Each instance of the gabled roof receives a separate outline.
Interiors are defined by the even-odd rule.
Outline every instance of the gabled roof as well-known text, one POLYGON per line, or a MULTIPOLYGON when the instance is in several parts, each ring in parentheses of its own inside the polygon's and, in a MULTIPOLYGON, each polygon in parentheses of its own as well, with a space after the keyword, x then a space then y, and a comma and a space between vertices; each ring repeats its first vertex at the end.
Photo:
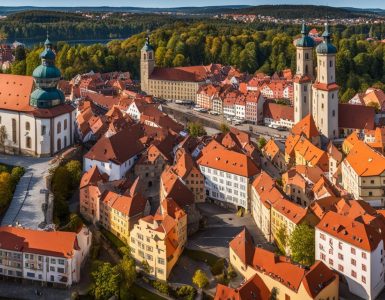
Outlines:
POLYGON ((211 151, 207 152, 203 152, 201 157, 199 158, 197 162, 200 166, 204 166, 212 168, 234 174, 247 177, 251 177, 259 173, 260 171, 258 167, 252 159, 248 156, 244 154, 229 150, 216 148, 211 151))
POLYGON ((104 173, 103 174, 101 173, 96 165, 93 166, 93 167, 83 174, 80 184, 80 188, 82 188, 88 185, 95 185, 99 182, 101 181, 104 182, 108 181, 108 175, 104 173))
POLYGON ((380 175, 385 172, 385 157, 373 149, 365 143, 361 141, 358 141, 351 150, 345 159, 357 174, 359 176, 376 176, 380 175))
POLYGON ((312 115, 310 113, 306 116, 300 121, 293 126, 292 130, 291 130, 293 134, 298 135, 304 134, 309 140, 320 135, 320 134, 316 126, 312 115))
POLYGON ((292 222, 296 224, 298 224, 306 217, 307 213, 307 209, 302 207, 299 205, 291 201, 284 198, 282 198, 272 204, 273 208, 282 215, 284 216, 292 222))
POLYGON ((116 193, 112 191, 109 191, 102 195, 101 201, 106 205, 116 210, 129 217, 135 216, 143 212, 145 208, 146 204, 146 200, 140 194, 136 193, 135 195, 121 195, 116 193))
POLYGON ((229 246, 237 255, 241 260, 244 264, 248 265, 251 264, 253 258, 254 252, 254 248, 255 248, 253 239, 249 232, 245 227, 238 235, 236 235, 234 239, 230 241, 229 246))
POLYGON ((220 284, 217 285, 214 300, 263 300, 270 299, 271 294, 270 291, 265 284, 258 274, 256 274, 248 280, 243 284, 237 288, 233 288, 220 284))
POLYGON ((167 167, 162 173, 161 178, 164 190, 167 198, 172 198, 180 207, 184 208, 194 203, 194 194, 190 190, 180 179, 173 171, 171 167, 167 167))
POLYGON ((294 108, 290 106, 286 105, 283 105, 270 102, 265 102, 264 105, 263 112, 264 118, 270 118, 274 120, 278 120, 282 119, 287 120, 294 121, 294 108))
POLYGON ((103 162, 107 162, 111 161, 117 164, 122 164, 134 156, 137 155, 144 150, 144 146, 140 143, 138 139, 140 135, 139 128, 132 126, 126 128, 121 131, 110 137, 106 137, 104 136, 98 140, 96 144, 87 152, 84 157, 89 159, 103 162))

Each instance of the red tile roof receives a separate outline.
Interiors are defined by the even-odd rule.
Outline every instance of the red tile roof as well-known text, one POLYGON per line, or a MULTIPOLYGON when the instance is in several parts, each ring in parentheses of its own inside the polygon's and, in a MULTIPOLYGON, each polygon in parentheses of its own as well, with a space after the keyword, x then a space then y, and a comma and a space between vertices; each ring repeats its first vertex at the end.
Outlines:
POLYGON ((144 212, 146 205, 146 201, 141 194, 136 193, 135 195, 121 195, 116 193, 112 191, 107 191, 101 198, 101 200, 105 205, 114 209, 129 217, 133 217, 139 214, 144 212))
POLYGON ((263 112, 264 118, 269 118, 277 121, 281 119, 287 120, 294 121, 294 108, 290 106, 286 105, 283 105, 270 102, 265 102, 263 112))
POLYGON ((270 291, 265 284, 258 274, 256 274, 239 287, 235 289, 221 284, 218 284, 216 288, 216 292, 214 300, 264 300, 270 299, 271 294, 270 291))
POLYGON ((218 149, 218 148, 208 152, 204 152, 197 162, 199 165, 208 167, 234 174, 247 177, 251 177, 259 173, 260 171, 258 167, 252 159, 248 156, 244 154, 229 150, 225 149, 218 149))
POLYGON ((319 136, 320 134, 316 126, 312 115, 310 113, 301 120, 293 126, 292 130, 291 130, 293 134, 299 135, 303 134, 310 140, 312 139, 311 138, 319 136))
POLYGON ((374 129, 375 110, 373 107, 350 104, 341 104, 340 102, 338 110, 338 116, 339 128, 360 129, 374 129))
POLYGON ((96 144, 86 153, 84 157, 89 159, 103 162, 107 162, 111 161, 118 164, 122 164, 132 157, 139 154, 144 150, 144 146, 139 142, 138 138, 139 138, 136 126, 131 126, 126 128, 121 131, 110 137, 106 137, 104 136, 98 140, 96 144))
POLYGON ((0 248, 5 250, 16 251, 45 255, 69 258, 73 256, 77 246, 77 240, 76 233, 59 231, 50 231, 52 232, 26 229, 15 227, 0 227, 0 248))
POLYGON ((155 68, 151 74, 149 79, 158 80, 176 81, 197 82, 201 82, 205 81, 209 74, 209 69, 205 66, 190 66, 186 67, 162 68, 155 68))

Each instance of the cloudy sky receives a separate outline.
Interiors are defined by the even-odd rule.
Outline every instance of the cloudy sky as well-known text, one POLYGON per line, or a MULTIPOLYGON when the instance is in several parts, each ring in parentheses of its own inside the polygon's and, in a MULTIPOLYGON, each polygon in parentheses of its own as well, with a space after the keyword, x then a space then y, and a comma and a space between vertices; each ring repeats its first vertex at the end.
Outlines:
POLYGON ((14 0, 9 2, 4 2, 0 5, 21 6, 27 5, 38 6, 129 6, 152 7, 169 7, 192 6, 226 5, 237 4, 259 5, 260 4, 311 4, 328 5, 342 7, 377 8, 381 8, 385 9, 385 0, 364 0, 366 1, 358 0, 320 0, 316 2, 307 0, 196 0, 192 1, 186 0, 150 0, 144 1, 120 0, 109 1, 101 0, 14 0))

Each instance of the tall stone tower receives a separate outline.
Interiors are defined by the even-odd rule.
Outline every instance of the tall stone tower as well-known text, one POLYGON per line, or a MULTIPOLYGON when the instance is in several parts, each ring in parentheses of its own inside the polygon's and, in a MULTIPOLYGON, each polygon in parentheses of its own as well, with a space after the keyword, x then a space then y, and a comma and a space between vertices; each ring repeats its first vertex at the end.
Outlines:
POLYGON ((316 49, 317 55, 317 79, 313 85, 312 112, 315 122, 321 134, 328 139, 334 139, 338 137, 338 91, 339 87, 336 83, 335 71, 336 55, 337 49, 331 42, 328 22, 325 26, 325 30, 322 35, 324 41, 318 45, 316 49))
POLYGON ((302 37, 297 40, 296 47, 296 74, 294 78, 294 120, 296 124, 311 112, 311 95, 312 97, 311 89, 311 85, 313 78, 313 49, 315 44, 312 38, 308 36, 308 29, 304 22, 303 22, 301 31, 302 37))
POLYGON ((155 67, 154 52, 154 50, 150 43, 149 38, 148 36, 147 36, 145 44, 141 50, 140 70, 141 80, 141 89, 145 92, 150 94, 149 82, 149 78, 155 67))

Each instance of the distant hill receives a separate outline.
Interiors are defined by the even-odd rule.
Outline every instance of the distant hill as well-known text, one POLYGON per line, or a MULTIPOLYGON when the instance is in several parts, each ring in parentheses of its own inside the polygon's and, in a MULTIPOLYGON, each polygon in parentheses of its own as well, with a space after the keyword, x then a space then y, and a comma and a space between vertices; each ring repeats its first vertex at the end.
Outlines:
POLYGON ((132 7, 110 7, 106 6, 96 7, 42 7, 26 6, 14 7, 0 6, 0 15, 9 15, 18 12, 34 10, 45 11, 51 11, 74 12, 93 12, 98 13, 109 12, 132 13, 175 13, 198 14, 215 14, 250 7, 247 5, 229 5, 227 6, 215 6, 193 7, 162 8, 154 8, 132 7))
POLYGON ((305 5, 261 5, 259 6, 249 7, 246 9, 243 8, 235 10, 236 13, 245 14, 251 14, 269 16, 278 18, 282 18, 297 19, 302 18, 306 19, 313 18, 324 18, 327 16, 334 19, 345 18, 352 18, 362 16, 373 15, 374 12, 372 11, 361 9, 362 10, 357 10, 346 8, 340 8, 327 6, 305 5))

